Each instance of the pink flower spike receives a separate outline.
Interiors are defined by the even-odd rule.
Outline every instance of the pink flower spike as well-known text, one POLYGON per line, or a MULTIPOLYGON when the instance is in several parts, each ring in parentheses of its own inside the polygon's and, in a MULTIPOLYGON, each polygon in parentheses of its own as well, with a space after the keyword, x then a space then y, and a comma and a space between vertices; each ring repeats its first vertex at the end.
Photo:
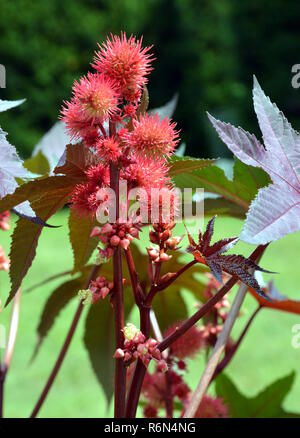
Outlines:
POLYGON ((142 48, 142 39, 138 40, 131 35, 128 39, 125 32, 121 32, 121 37, 113 35, 101 46, 99 44, 99 51, 97 52, 92 66, 99 72, 110 78, 117 83, 120 91, 125 98, 132 103, 139 99, 143 87, 147 82, 147 76, 153 68, 149 67, 154 59, 149 52, 151 47, 142 48))
POLYGON ((139 154, 149 156, 169 156, 173 152, 179 141, 179 132, 175 130, 176 124, 171 122, 167 117, 160 121, 158 114, 145 114, 136 119, 133 120, 133 130, 124 134, 122 139, 127 145, 135 150, 139 154))
POLYGON ((69 102, 65 102, 65 106, 61 110, 61 117, 65 124, 72 138, 78 139, 84 138, 89 128, 94 127, 102 123, 109 118, 113 117, 117 112, 120 97, 116 88, 116 84, 111 79, 99 74, 88 73, 88 75, 81 78, 79 82, 75 81, 73 87, 73 97, 69 102))

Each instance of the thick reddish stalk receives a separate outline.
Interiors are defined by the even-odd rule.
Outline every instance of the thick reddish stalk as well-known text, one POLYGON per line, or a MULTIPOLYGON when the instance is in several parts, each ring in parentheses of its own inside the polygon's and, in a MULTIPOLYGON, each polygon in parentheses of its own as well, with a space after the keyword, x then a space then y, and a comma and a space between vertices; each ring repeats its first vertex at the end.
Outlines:
MULTIPOLYGON (((114 291, 112 298, 112 302, 114 311, 114 316, 115 338, 116 349, 124 347, 124 336, 123 332, 124 324, 124 311, 122 266, 121 253, 121 248, 117 247, 114 252, 113 257, 113 269, 114 291)), ((115 418, 125 418, 126 385, 126 368, 123 359, 116 359, 115 363, 114 414, 115 418)), ((110 184, 115 193, 116 205, 116 220, 118 220, 119 214, 119 171, 118 167, 111 163, 110 170, 110 184)))
POLYGON ((4 417, 3 416, 3 408, 4 390, 4 384, 5 380, 6 372, 7 371, 5 366, 0 364, 0 418, 4 417))
MULTIPOLYGON (((208 301, 191 317, 187 320, 176 330, 164 339, 158 346, 159 350, 163 351, 167 348, 187 331, 205 315, 217 302, 221 300, 226 293, 237 283, 239 277, 233 276, 227 282, 212 298, 208 301)), ((249 258, 253 261, 256 261, 263 253, 267 245, 259 245, 253 252, 249 258)))
POLYGON ((124 251, 130 276, 135 302, 136 303, 138 307, 140 307, 143 297, 143 292, 139 284, 138 280, 138 276, 135 267, 134 262, 130 248, 128 248, 128 249, 124 251))
MULTIPOLYGON (((147 369, 140 359, 137 362, 131 381, 127 399, 126 418, 133 418, 135 417, 139 399, 142 386, 147 369)), ((141 305, 140 310, 140 325, 142 333, 148 338, 150 335, 150 313, 151 307, 141 305)))
MULTIPOLYGON (((31 414, 30 418, 34 418, 36 417, 46 398, 53 383, 62 364, 69 347, 75 331, 77 327, 78 323, 84 307, 81 300, 76 310, 75 314, 61 350, 49 377, 45 386, 31 414)), ((100 267, 95 265, 92 269, 89 277, 86 284, 87 289, 90 283, 90 282, 96 278, 100 267)))

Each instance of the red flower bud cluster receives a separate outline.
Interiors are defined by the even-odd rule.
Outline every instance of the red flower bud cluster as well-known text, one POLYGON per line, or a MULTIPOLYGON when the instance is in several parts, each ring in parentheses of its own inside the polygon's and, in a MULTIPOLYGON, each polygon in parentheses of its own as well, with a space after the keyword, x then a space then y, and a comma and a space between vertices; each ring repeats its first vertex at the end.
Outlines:
MULTIPOLYGON (((9 230, 10 226, 9 222, 10 216, 10 211, 6 211, 1 214, 0 215, 0 229, 5 231, 9 230)), ((3 270, 8 271, 10 266, 10 262, 8 258, 6 256, 4 251, 2 247, 0 245, 0 270, 3 270)))
POLYGON ((177 250, 183 236, 176 236, 172 237, 173 229, 176 223, 172 222, 168 224, 158 223, 153 224, 153 230, 149 230, 149 238, 150 242, 157 245, 157 247, 146 248, 150 259, 155 263, 164 262, 169 260, 173 256, 167 254, 167 250, 177 250))
MULTIPOLYGON (((208 313, 204 316, 203 321, 204 325, 200 329, 202 335, 203 341, 203 346, 210 347, 215 345, 217 339, 220 332, 222 331, 223 325, 226 319, 227 315, 226 309, 228 309, 230 304, 227 297, 225 295, 219 302, 214 305, 208 313)), ((220 283, 210 274, 206 274, 209 280, 203 292, 204 297, 208 300, 215 295, 216 291, 221 287, 220 283)))
POLYGON ((101 243, 105 245, 105 249, 99 249, 99 253, 100 257, 106 258, 110 258, 113 254, 115 249, 119 246, 125 250, 127 250, 131 242, 135 238, 139 238, 139 228, 130 221, 123 223, 119 221, 113 224, 107 223, 101 227, 94 227, 91 234, 92 237, 98 237, 101 243))
POLYGON ((6 256, 2 247, 0 245, 0 270, 3 270, 8 271, 10 266, 10 262, 8 258, 6 256))
POLYGON ((162 374, 157 368, 153 374, 147 373, 142 388, 142 393, 147 402, 147 403, 144 409, 144 416, 147 418, 156 418, 158 413, 158 409, 165 407, 166 400, 171 400, 173 404, 176 398, 184 405, 189 397, 190 389, 186 383, 183 380, 182 376, 171 369, 168 372, 168 382, 165 374, 162 374))
POLYGON ((9 221, 10 217, 10 213, 11 212, 7 211, 0 214, 0 229, 5 231, 9 230, 10 226, 9 221))
POLYGON ((112 290, 114 285, 113 282, 111 282, 107 281, 105 277, 101 276, 100 276, 95 280, 90 282, 89 289, 91 291, 92 295, 92 304, 96 302, 100 299, 104 299, 111 291, 112 290))
POLYGON ((114 358, 118 359, 122 359, 126 362, 129 362, 135 359, 140 359, 147 368, 152 358, 156 361, 157 370, 162 373, 166 372, 168 368, 167 364, 163 358, 160 351, 157 347, 158 343, 155 339, 152 338, 146 339, 142 332, 137 329, 136 327, 131 324, 127 324, 127 325, 124 329, 124 337, 125 335, 124 347, 123 349, 119 348, 115 351, 114 358))

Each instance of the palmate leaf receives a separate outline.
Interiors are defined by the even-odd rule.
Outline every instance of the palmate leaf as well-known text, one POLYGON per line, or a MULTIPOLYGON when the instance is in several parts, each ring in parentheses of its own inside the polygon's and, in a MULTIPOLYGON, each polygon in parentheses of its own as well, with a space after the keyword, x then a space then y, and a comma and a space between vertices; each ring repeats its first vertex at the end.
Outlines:
POLYGON ((3 112, 16 107, 24 103, 26 99, 14 100, 15 101, 1 100, 0 98, 0 112, 3 112))
POLYGON ((51 176, 40 179, 36 179, 27 183, 23 184, 16 189, 14 193, 6 196, 0 201, 0 213, 11 209, 17 205, 25 201, 29 200, 32 204, 37 201, 41 198, 49 195, 58 190, 65 190, 70 193, 79 180, 78 178, 63 176, 51 176))
MULTIPOLYGON (((20 218, 18 221, 13 233, 10 252, 10 258, 11 264, 10 268, 11 290, 6 304, 8 304, 14 296, 20 286, 23 279, 31 265, 36 253, 36 249, 43 226, 20 218)), ((46 221, 57 211, 65 205, 69 196, 70 188, 67 186, 51 192, 31 203, 37 215, 46 221)))
POLYGON ((31 157, 24 161, 24 167, 31 172, 37 174, 42 175, 46 174, 50 172, 50 168, 49 163, 47 159, 40 150, 36 155, 31 157))
POLYGON ((54 324, 56 319, 59 314, 76 295, 79 290, 83 288, 87 280, 88 272, 86 271, 81 274, 78 278, 69 280, 64 283, 60 285, 52 292, 43 309, 37 329, 37 342, 33 356, 33 359, 37 354, 43 341, 54 324))
POLYGON ((295 373, 294 372, 283 378, 279 379, 268 386, 256 396, 249 398, 240 393, 236 386, 232 382, 229 377, 223 374, 217 377, 216 382, 216 390, 217 394, 229 408, 229 416, 235 418, 300 418, 300 413, 298 414, 286 412, 282 407, 282 403, 288 394, 293 384, 295 377, 295 373))
POLYGON ((7 135, 0 127, 0 198, 2 198, 6 195, 14 192, 17 186, 15 178, 27 178, 29 175, 27 170, 23 167, 23 163, 21 159, 20 159, 14 146, 13 146, 7 141, 6 136, 7 135))
POLYGON ((96 238, 91 237, 92 230, 95 225, 95 219, 89 215, 80 215, 72 209, 70 209, 69 220, 69 236, 73 251, 74 261, 73 274, 81 270, 84 265, 88 262, 91 255, 97 246, 100 241, 96 238))
POLYGON ((66 128, 63 122, 59 121, 44 135, 35 147, 33 153, 33 158, 37 153, 42 152, 48 161, 51 172, 56 167, 60 159, 64 152, 65 148, 67 144, 71 143, 70 136, 66 133, 66 128))
POLYGON ((82 144, 80 143, 74 145, 70 144, 67 145, 64 153, 60 159, 58 165, 55 167, 54 172, 56 174, 62 174, 66 175, 70 177, 78 178, 82 180, 86 178, 85 172, 86 168, 91 165, 96 163, 97 159, 96 155, 92 153, 89 149, 82 144))
POLYGON ((196 261, 209 267, 215 278, 222 284, 222 275, 223 271, 233 276, 238 277, 240 281, 252 288, 260 295, 261 295, 267 299, 270 297, 266 296, 252 273, 255 271, 270 272, 261 268, 255 263, 252 260, 241 255, 224 255, 223 253, 235 246, 239 239, 233 238, 222 239, 211 245, 211 241, 213 234, 216 215, 208 223, 203 236, 200 230, 199 237, 199 243, 195 242, 188 231, 187 232, 190 246, 187 248, 187 252, 191 253, 196 261))
POLYGON ((263 92, 256 79, 254 79, 253 97, 254 101, 254 106, 262 133, 265 147, 252 135, 240 128, 236 128, 229 124, 224 123, 208 116, 220 137, 233 153, 245 164, 262 168, 271 178, 274 183, 259 191, 257 196, 251 205, 244 228, 240 238, 249 243, 262 244, 278 239, 289 233, 300 230, 300 136, 291 126, 285 117, 263 92))
POLYGON ((271 298, 271 301, 264 299, 264 297, 257 295, 253 289, 249 288, 249 291, 253 296, 261 307, 271 308, 272 309, 286 312, 300 315, 300 300, 292 300, 285 296, 281 295, 275 286, 273 281, 271 281, 266 288, 263 288, 265 294, 271 298))
POLYGON ((169 171, 168 173, 171 178, 173 178, 177 175, 180 175, 184 173, 191 173, 196 170, 199 170, 206 167, 210 166, 215 163, 215 160, 209 159, 200 159, 189 157, 180 157, 174 155, 169 161, 169 171))

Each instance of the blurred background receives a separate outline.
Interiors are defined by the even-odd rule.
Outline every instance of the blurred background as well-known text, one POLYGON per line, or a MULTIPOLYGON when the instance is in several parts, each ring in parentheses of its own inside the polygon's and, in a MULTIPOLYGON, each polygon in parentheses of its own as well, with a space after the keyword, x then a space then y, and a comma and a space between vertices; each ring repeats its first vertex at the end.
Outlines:
MULTIPOLYGON (((15 145, 23 158, 30 156, 35 145, 57 120, 62 101, 69 98, 73 81, 87 72, 98 42, 102 42, 108 33, 124 31, 144 37, 145 45, 153 44, 156 60, 149 84, 151 108, 163 105, 178 92, 179 100, 174 117, 181 131, 182 140, 187 144, 187 154, 202 157, 230 157, 226 147, 220 142, 207 121, 206 111, 255 133, 259 134, 251 100, 252 74, 256 75, 264 90, 286 114, 295 127, 300 130, 300 90, 292 87, 292 66, 300 62, 300 4, 299 0, 154 0, 60 0, 44 1, 22 0, 0 0, 0 63, 6 66, 6 89, 0 89, 0 99, 28 99, 18 108, 1 114, 0 126, 8 132, 10 142, 15 145)), ((5 416, 28 416, 41 390, 62 342, 77 304, 76 300, 63 310, 35 361, 30 362, 36 341, 35 333, 39 317, 50 293, 61 281, 56 280, 53 285, 43 285, 37 292, 24 293, 19 333, 14 359, 6 385, 5 416)), ((291 328, 300 321, 298 315, 266 310, 258 318, 236 358, 229 367, 228 372, 242 392, 251 398, 273 381, 299 369, 299 350, 291 348, 291 328)), ((62 369, 41 412, 41 416, 104 416, 112 412, 112 404, 107 411, 104 395, 97 383, 82 343, 83 319, 77 331, 62 369)), ((45 229, 39 243, 36 260, 24 282, 24 289, 46 278, 72 266, 72 256, 67 234, 67 210, 63 210, 53 218, 53 223, 62 226, 55 231, 45 229)), ((276 285, 283 294, 299 300, 299 274, 291 261, 299 258, 300 233, 274 243, 271 250, 265 256, 263 266, 281 274, 276 277, 276 285)), ((242 222, 231 218, 220 218, 216 238, 240 234, 242 222)), ((298 373, 293 387, 284 403, 286 410, 299 412, 300 377, 298 373)), ((234 334, 238 334, 256 305, 251 297, 247 297, 246 304, 234 334)), ((0 298, 5 301, 9 288, 8 273, 0 272, 0 298)), ((189 382, 194 386, 199 377, 199 362, 191 360, 189 382)), ((10 242, 9 233, 1 233, 1 244, 8 255, 10 242)), ((8 324, 10 313, 5 310, 1 315, 1 322, 8 324)), ((249 246, 243 245, 242 252, 249 254, 249 246)), ((137 321, 137 315, 132 315, 132 322, 137 321)), ((202 366, 205 357, 199 356, 202 366)))
POLYGON ((299 62, 300 44, 299 18, 300 14, 300 2, 296 0, 283 1, 279 0, 119 0, 53 0, 49 3, 30 0, 0 0, 0 64, 6 65, 7 89, 0 89, 0 99, 12 99, 27 98, 27 102, 18 109, 1 115, 1 125, 9 134, 10 141, 17 147, 23 157, 29 156, 34 146, 42 136, 57 120, 62 101, 69 98, 73 80, 87 71, 98 42, 102 41, 108 33, 124 31, 144 36, 145 45, 153 44, 156 60, 149 84, 151 108, 159 106, 170 100, 174 93, 179 93, 179 103, 174 117, 182 131, 182 140, 186 142, 188 155, 207 157, 230 156, 227 148, 219 141, 207 122, 206 115, 207 110, 224 119, 241 125, 248 130, 258 133, 251 100, 252 74, 256 75, 263 88, 288 116, 296 128, 300 129, 300 90, 294 89, 291 84, 292 74, 291 67, 299 62))

